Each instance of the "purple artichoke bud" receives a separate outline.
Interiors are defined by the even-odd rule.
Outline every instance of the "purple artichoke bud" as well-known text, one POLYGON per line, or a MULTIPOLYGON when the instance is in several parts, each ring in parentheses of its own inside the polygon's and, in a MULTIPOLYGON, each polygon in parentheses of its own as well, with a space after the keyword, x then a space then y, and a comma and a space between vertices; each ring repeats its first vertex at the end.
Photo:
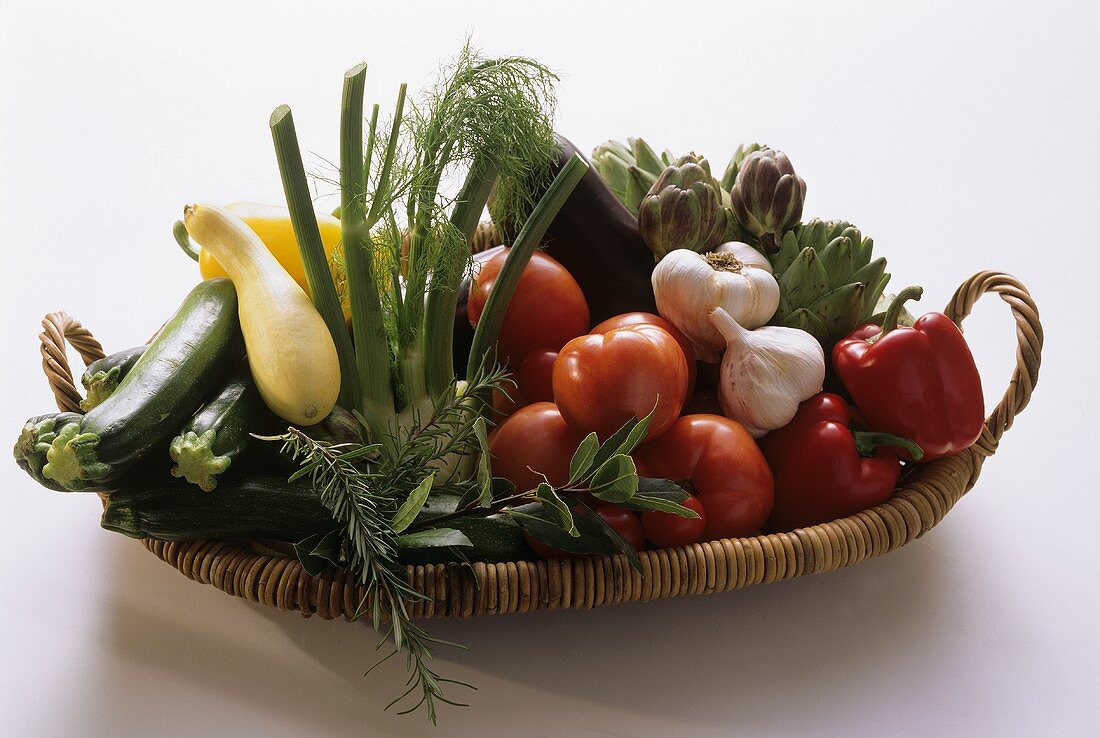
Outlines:
POLYGON ((802 214, 806 188, 806 184, 795 172, 790 160, 781 152, 766 148, 748 155, 743 161, 731 192, 731 208, 741 227, 758 239, 761 250, 768 254, 777 251, 785 232, 799 223, 802 214))
POLYGON ((726 231, 727 215, 723 205, 720 191, 709 171, 705 158, 698 163, 692 161, 667 167, 656 181, 640 204, 638 215, 641 234, 658 261, 670 251, 682 248, 704 253, 721 243, 726 231))
POLYGON ((363 444, 365 440, 364 430, 362 425, 353 413, 339 406, 334 406, 329 415, 319 423, 304 429, 305 433, 312 439, 333 444, 341 444, 346 443, 363 444))

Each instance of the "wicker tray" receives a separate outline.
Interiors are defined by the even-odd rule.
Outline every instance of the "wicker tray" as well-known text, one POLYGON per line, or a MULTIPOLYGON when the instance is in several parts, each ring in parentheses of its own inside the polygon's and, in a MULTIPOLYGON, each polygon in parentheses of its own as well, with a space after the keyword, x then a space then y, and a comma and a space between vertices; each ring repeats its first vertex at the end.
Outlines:
MULTIPOLYGON (((986 270, 972 277, 957 290, 944 312, 960 325, 979 297, 992 291, 1010 305, 1017 325, 1016 365, 1007 390, 987 421, 979 441, 967 451, 920 466, 907 476, 889 501, 843 519, 783 533, 712 541, 683 547, 639 552, 644 571, 636 572, 622 555, 470 565, 446 564, 407 566, 410 583, 429 599, 411 605, 413 617, 465 617, 545 609, 588 608, 626 602, 731 590, 850 566, 903 546, 933 528, 976 482, 985 459, 995 454, 1000 438, 1027 405, 1037 381, 1043 338, 1037 307, 1025 287, 1011 275, 986 270)), ((257 603, 327 619, 350 616, 357 608, 363 593, 342 571, 327 571, 314 578, 296 560, 274 553, 263 553, 231 543, 208 540, 173 542, 143 539, 144 547, 191 579, 257 603)), ((61 411, 78 411, 80 396, 67 363, 65 341, 78 351, 86 364, 105 355, 90 332, 63 312, 47 314, 40 337, 43 367, 61 411)))

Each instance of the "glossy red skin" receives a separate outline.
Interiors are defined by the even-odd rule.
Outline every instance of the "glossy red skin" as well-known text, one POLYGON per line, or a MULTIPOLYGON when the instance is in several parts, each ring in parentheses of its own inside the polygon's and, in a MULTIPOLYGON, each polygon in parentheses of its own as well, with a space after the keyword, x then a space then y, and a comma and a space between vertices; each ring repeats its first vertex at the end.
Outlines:
POLYGON ((834 346, 832 357, 834 368, 871 429, 911 439, 923 449, 925 462, 956 453, 971 446, 980 435, 984 422, 984 402, 979 374, 972 355, 958 327, 942 313, 929 313, 915 320, 913 328, 899 327, 872 343, 866 341, 882 332, 878 326, 864 325, 834 346))
POLYGON ((646 511, 641 514, 641 525, 646 538, 656 547, 665 548, 689 545, 703 540, 707 519, 706 509, 699 499, 693 496, 682 502, 683 506, 693 510, 698 514, 699 518, 687 518, 664 512, 654 511, 646 511))
POLYGON ((495 422, 499 423, 513 414, 519 409, 530 404, 521 390, 517 387, 509 385, 502 390, 494 390, 492 397, 492 402, 495 422))
POLYGON ((556 351, 545 349, 539 349, 530 353, 521 361, 516 369, 513 377, 520 391, 529 402, 554 402, 552 379, 554 363, 558 355, 556 351))
POLYGON ((532 403, 519 409, 490 433, 489 440, 493 475, 509 480, 521 491, 533 489, 545 480, 558 487, 568 483, 570 460, 584 436, 568 427, 554 403, 532 403))
POLYGON ((871 458, 860 456, 851 430, 852 412, 847 403, 835 394, 821 393, 803 402, 791 423, 767 436, 763 441, 764 452, 775 477, 775 504, 767 525, 770 530, 781 532, 842 518, 886 501, 891 496, 900 475, 900 465, 896 449, 879 448, 871 458))
POLYGON ((696 356, 692 343, 675 325, 657 314, 637 311, 617 315, 602 322, 592 328, 589 332, 593 334, 602 334, 618 328, 635 325, 654 325, 668 331, 677 342, 683 351, 688 364, 689 376, 687 396, 692 397, 696 384, 696 356))
POLYGON ((646 545, 646 537, 643 530, 643 525, 637 513, 612 504, 601 504, 592 510, 602 518, 611 527, 629 544, 636 550, 644 549, 646 545))
MULTIPOLYGON (((518 362, 536 349, 558 350, 569 340, 586 332, 590 325, 589 308, 578 284, 568 271, 552 258, 541 252, 535 252, 520 278, 515 292, 507 307, 498 340, 499 359, 505 363, 518 362)), ((476 278, 472 283, 467 308, 470 323, 476 325, 510 250, 504 247, 500 252, 482 262, 476 278)))
POLYGON ((596 432, 600 440, 605 440, 632 418, 653 414, 646 438, 657 438, 674 423, 686 399, 688 367, 684 354, 670 333, 654 325, 635 325, 609 331, 604 334, 591 334, 575 338, 562 348, 553 368, 553 394, 564 418, 578 433, 596 432))
POLYGON ((638 448, 634 454, 651 477, 689 481, 707 513, 705 539, 748 536, 759 531, 771 513, 774 497, 774 484, 771 470, 755 441, 742 424, 718 415, 697 414, 680 417, 662 437, 638 448))

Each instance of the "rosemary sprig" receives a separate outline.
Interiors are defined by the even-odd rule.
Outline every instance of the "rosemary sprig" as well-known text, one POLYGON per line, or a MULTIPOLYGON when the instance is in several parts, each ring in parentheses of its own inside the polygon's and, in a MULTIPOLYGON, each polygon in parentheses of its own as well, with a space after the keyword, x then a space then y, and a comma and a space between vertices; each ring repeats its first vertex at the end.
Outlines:
POLYGON ((405 435, 389 439, 395 452, 382 453, 387 444, 331 444, 311 438, 308 434, 291 426, 284 435, 269 438, 283 442, 283 451, 300 464, 291 480, 306 479, 343 530, 348 568, 355 573, 366 592, 353 618, 368 613, 373 627, 384 634, 377 648, 392 640, 394 650, 378 663, 403 650, 409 675, 406 691, 386 707, 392 706, 418 694, 417 700, 401 714, 424 707, 431 722, 436 723, 436 702, 460 705, 443 694, 444 684, 473 686, 442 677, 428 665, 435 645, 456 645, 435 638, 411 621, 408 604, 425 598, 409 585, 404 567, 397 558, 402 536, 392 524, 399 509, 426 479, 432 479, 449 458, 463 458, 478 445, 477 419, 481 408, 471 407, 478 397, 501 387, 506 380, 505 370, 498 368, 472 380, 464 393, 456 382, 446 388, 430 414, 415 419, 415 426, 405 435))

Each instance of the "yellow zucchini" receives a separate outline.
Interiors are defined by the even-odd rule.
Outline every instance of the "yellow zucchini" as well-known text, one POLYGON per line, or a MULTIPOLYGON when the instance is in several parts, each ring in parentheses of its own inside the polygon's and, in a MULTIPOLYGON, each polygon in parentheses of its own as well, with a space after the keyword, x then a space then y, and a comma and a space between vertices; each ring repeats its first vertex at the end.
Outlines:
MULTIPOLYGON (((226 205, 225 209, 240 217, 260 238, 278 261, 304 290, 309 294, 307 277, 293 229, 289 211, 285 206, 239 202, 226 205)), ((316 215, 318 228, 331 269, 335 269, 335 254, 341 240, 341 226, 340 219, 319 211, 316 215)), ((228 276, 224 269, 208 251, 200 251, 199 268, 203 279, 210 279, 221 276, 228 276)))
POLYGON ((337 401, 341 379, 337 352, 327 326, 303 289, 278 262, 259 237, 240 217, 219 206, 201 204, 185 207, 184 223, 190 236, 222 266, 236 288, 240 321, 253 377, 262 398, 273 412, 293 424, 305 426, 317 423, 325 418, 337 401))

